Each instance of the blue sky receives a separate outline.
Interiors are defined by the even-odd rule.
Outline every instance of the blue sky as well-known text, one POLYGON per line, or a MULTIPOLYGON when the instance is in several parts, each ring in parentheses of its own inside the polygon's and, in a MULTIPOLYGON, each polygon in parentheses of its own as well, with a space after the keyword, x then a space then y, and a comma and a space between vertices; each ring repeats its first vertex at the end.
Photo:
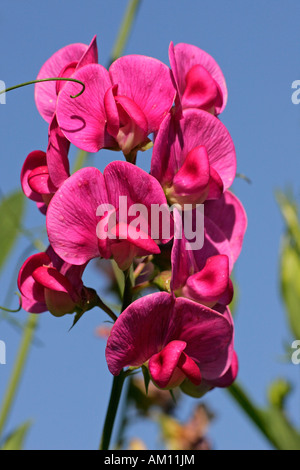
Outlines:
MULTIPOLYGON (((292 81, 300 79, 300 3, 296 0, 244 0, 216 1, 143 0, 125 52, 152 56, 168 64, 168 48, 170 41, 194 44, 210 53, 219 63, 227 81, 229 100, 221 119, 231 133, 237 151, 238 171, 251 179, 251 185, 238 178, 232 187, 244 205, 248 215, 248 228, 242 253, 237 264, 236 277, 239 287, 239 300, 236 321, 236 347, 240 360, 240 381, 259 404, 264 405, 267 385, 278 376, 288 377, 299 388, 299 367, 283 362, 284 342, 291 343, 293 339, 288 329, 278 288, 278 252, 284 226, 274 196, 274 190, 292 187, 299 201, 300 145, 300 107, 291 102, 292 81)), ((34 421, 26 443, 26 449, 92 449, 97 448, 110 390, 111 378, 104 359, 105 342, 95 336, 95 330, 106 318, 104 313, 94 309, 69 333, 71 318, 57 319, 46 313, 40 317, 37 335, 39 342, 33 346, 16 402, 8 423, 8 430, 31 417, 34 421)), ((0 78, 8 86, 34 79, 43 63, 59 48, 74 42, 88 43, 97 34, 100 64, 106 65, 127 3, 125 0, 45 1, 2 0, 0 24, 1 54, 0 78)), ((31 150, 45 149, 47 142, 47 125, 36 111, 32 86, 6 94, 6 105, 0 105, 1 138, 0 143, 0 189, 6 194, 19 187, 20 172, 24 159, 31 150)), ((269 449, 268 444, 242 414, 224 391, 214 391, 204 399, 217 417, 209 431, 211 441, 216 449, 269 449)), ((0 399, 4 392, 20 339, 19 332, 6 322, 0 321, 0 338, 7 344, 7 365, 0 365, 0 399)), ((28 243, 23 237, 1 277, 0 302, 4 302, 18 258, 28 243)), ((151 448, 160 448, 152 426, 138 425, 131 433, 142 436, 151 448)), ((25 225, 31 227, 43 224, 44 220, 32 204, 28 204, 25 225)), ((91 158, 91 163, 101 170, 116 154, 104 151, 91 158)), ((106 282, 91 265, 87 280, 102 292, 106 282)), ((290 400, 289 411, 299 426, 299 398, 295 393, 290 400)), ((186 419, 196 401, 187 399, 180 409, 180 416, 186 419)), ((151 151, 138 156, 138 165, 149 170, 151 151)), ((26 313, 20 312, 17 318, 26 319, 26 313)))

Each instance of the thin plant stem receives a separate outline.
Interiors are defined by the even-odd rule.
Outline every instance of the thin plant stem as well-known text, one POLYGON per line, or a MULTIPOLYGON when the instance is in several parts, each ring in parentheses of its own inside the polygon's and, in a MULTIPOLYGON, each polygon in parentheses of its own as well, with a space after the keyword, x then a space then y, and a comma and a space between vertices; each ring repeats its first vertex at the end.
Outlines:
POLYGON ((0 437, 1 437, 9 415, 14 402, 15 397, 21 380, 28 355, 33 338, 37 325, 39 316, 35 314, 30 314, 26 325, 24 329, 22 338, 14 366, 7 389, 2 403, 0 415, 0 437))
POLYGON ((225 390, 227 391, 235 401, 247 415, 262 433, 277 450, 278 448, 278 444, 273 438, 264 420, 263 420, 259 411, 252 402, 243 389, 241 385, 235 382, 235 383, 225 390))
POLYGON ((124 50, 126 44, 128 40, 130 32, 131 32, 132 26, 137 14, 138 8, 142 0, 130 0, 126 11, 114 46, 112 52, 110 62, 111 63, 121 56, 124 50))
MULTIPOLYGON (((109 448, 111 437, 116 416, 120 400, 124 382, 127 373, 122 370, 119 375, 114 377, 111 392, 109 403, 107 411, 100 444, 99 450, 108 450, 109 448)), ((125 280, 125 285, 124 289, 122 313, 132 301, 132 286, 130 272, 130 268, 124 272, 125 280)))
POLYGON ((69 78, 65 77, 55 77, 51 78, 39 79, 26 82, 10 87, 0 91, 0 95, 19 88, 38 83, 54 81, 72 81, 78 83, 82 86, 82 89, 78 94, 74 95, 70 95, 71 98, 76 98, 80 96, 84 91, 85 89, 85 85, 83 82, 76 79, 69 78))

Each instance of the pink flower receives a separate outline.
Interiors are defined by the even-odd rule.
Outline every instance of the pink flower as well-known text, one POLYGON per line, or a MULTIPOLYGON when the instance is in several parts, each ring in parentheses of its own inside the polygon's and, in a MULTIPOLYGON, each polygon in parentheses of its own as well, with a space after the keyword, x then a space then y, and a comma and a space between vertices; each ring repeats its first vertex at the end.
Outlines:
POLYGON ((232 385, 236 379, 238 374, 239 369, 239 365, 237 353, 234 349, 234 326, 232 317, 230 312, 228 308, 223 307, 219 305, 216 310, 225 317, 232 326, 233 332, 232 339, 227 351, 228 363, 229 364, 226 371, 217 378, 204 378, 199 385, 192 383, 190 380, 186 379, 182 382, 181 386, 181 390, 185 393, 193 397, 198 398, 202 397, 203 395, 217 387, 218 388, 226 388, 232 385))
POLYGON ((188 109, 183 112, 182 119, 178 120, 171 112, 162 123, 155 139, 151 164, 151 174, 159 180, 163 187, 170 204, 178 203, 182 205, 187 204, 200 204, 207 200, 219 198, 225 190, 231 186, 236 173, 236 156, 233 142, 227 129, 216 117, 202 110, 188 109))
POLYGON ((69 143, 63 135, 58 127, 55 114, 54 113, 49 129, 48 147, 46 153, 38 150, 30 153, 25 160, 21 172, 21 184, 24 194, 30 199, 36 202, 41 212, 45 214, 50 201, 54 194, 61 185, 70 175, 68 155, 69 147, 69 143))
MULTIPOLYGON (((68 78, 72 76, 75 71, 88 64, 98 62, 98 53, 96 41, 96 35, 92 40, 89 46, 79 43, 69 45, 61 49, 52 55, 45 63, 42 67, 36 79, 55 78, 68 78)), ((51 82, 37 83, 35 86, 35 101, 39 112, 44 119, 50 124, 56 109, 56 105, 58 94, 63 88, 66 82, 64 81, 55 81, 51 82)))
POLYGON ((84 93, 75 99, 69 97, 78 93, 78 84, 71 83, 66 84, 59 97, 57 108, 58 122, 65 135, 74 145, 88 152, 96 152, 102 148, 110 148, 121 149, 126 157, 149 143, 148 135, 157 131, 163 119, 169 111, 174 101, 175 92, 169 68, 158 60, 143 56, 134 55, 122 57, 114 62, 108 71, 100 65, 87 65, 76 72, 72 77, 85 83, 86 87, 84 93))
POLYGON ((128 366, 137 367, 144 365, 148 366, 151 377, 155 384, 161 388, 171 388, 180 385, 186 378, 196 386, 200 386, 202 380, 217 380, 226 373, 232 361, 232 350, 233 328, 231 323, 224 315, 192 301, 182 298, 175 299, 172 295, 162 292, 149 295, 135 301, 121 314, 111 330, 106 349, 106 358, 110 372, 114 375, 118 375, 123 368, 128 366))
POLYGON ((222 72, 216 61, 206 52, 193 45, 181 43, 174 46, 172 41, 169 48, 169 58, 177 90, 176 107, 176 113, 180 116, 182 109, 193 108, 202 109, 216 115, 220 114, 225 108, 228 94, 225 80, 222 72))
POLYGON ((48 251, 33 255, 26 260, 20 270, 18 278, 18 286, 22 296, 22 307, 27 311, 33 313, 41 313, 49 310, 54 316, 61 316, 67 313, 73 313, 78 308, 84 308, 85 303, 89 300, 91 292, 84 287, 81 279, 85 266, 73 266, 62 261, 54 252, 51 246, 46 250, 48 251))
POLYGON ((121 269, 126 270, 130 265, 134 257, 160 252, 157 242, 166 242, 170 237, 165 240, 158 227, 154 240, 152 236, 152 223, 151 204, 167 206, 166 200, 162 189, 158 181, 147 173, 131 163, 117 161, 109 164, 105 169, 103 174, 95 168, 83 168, 70 177, 60 188, 52 199, 47 212, 47 227, 49 240, 54 249, 61 258, 72 264, 83 264, 95 257, 114 258, 121 269))

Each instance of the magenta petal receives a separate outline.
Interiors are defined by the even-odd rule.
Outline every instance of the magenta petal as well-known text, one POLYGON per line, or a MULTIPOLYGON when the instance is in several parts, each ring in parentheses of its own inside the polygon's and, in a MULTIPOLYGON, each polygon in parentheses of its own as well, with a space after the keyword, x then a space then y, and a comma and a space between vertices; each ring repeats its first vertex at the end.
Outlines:
POLYGON ((41 266, 36 269, 32 274, 33 279, 44 287, 51 290, 59 292, 63 292, 73 296, 76 296, 74 289, 72 285, 68 279, 53 267, 45 266, 41 266))
POLYGON ((44 288, 35 281, 32 275, 35 270, 40 267, 44 265, 49 265, 52 261, 46 253, 39 253, 33 255, 26 260, 22 266, 19 272, 18 279, 18 287, 22 295, 31 301, 44 303, 44 288))
POLYGON ((177 335, 178 339, 188 342, 185 353, 195 361, 199 366, 203 379, 212 379, 220 377, 228 368, 231 362, 231 354, 229 354, 233 336, 233 326, 224 315, 219 314, 215 311, 194 302, 188 299, 182 298, 176 298, 176 319, 178 331, 177 335), (190 319, 193 315, 193 320, 190 319))
MULTIPOLYGON (((169 383, 174 373, 179 361, 181 355, 187 344, 183 341, 178 341, 174 340, 165 346, 162 351, 152 356, 149 361, 149 369, 151 376, 156 384, 161 388, 165 388, 169 383)), ((184 378, 184 374, 181 380, 181 382, 184 378)))
POLYGON ((116 139, 119 131, 120 125, 119 113, 117 107, 116 101, 115 100, 115 96, 117 92, 118 85, 114 85, 106 91, 104 98, 104 102, 105 110, 107 118, 107 130, 110 135, 116 139))
POLYGON ((229 284, 229 264, 228 257, 224 255, 221 255, 208 258, 203 269, 189 277, 183 291, 184 296, 204 304, 215 303, 221 298, 223 294, 227 292, 229 284))
POLYGON ((161 350, 161 345, 165 345, 165 336, 168 330, 168 326, 174 307, 174 301, 173 297, 164 292, 141 298, 132 303, 119 317, 112 329, 107 343, 106 352, 106 358, 109 370, 114 375, 118 375, 123 368, 130 365, 139 367, 150 359, 155 354, 161 350))
POLYGON ((90 64, 76 71, 72 77, 85 83, 85 89, 83 93, 76 98, 70 98, 80 92, 82 88, 80 84, 68 82, 60 93, 58 98, 56 111, 58 123, 63 133, 69 141, 79 148, 88 152, 96 152, 104 147, 112 147, 116 145, 114 139, 107 133, 106 126, 106 114, 104 104, 104 95, 111 86, 111 82, 108 72, 103 66, 96 64, 90 64))
POLYGON ((133 149, 139 145, 144 143, 147 138, 148 132, 148 122, 143 112, 135 102, 129 98, 122 96, 116 96, 115 98, 120 119, 120 127, 116 139, 125 156, 129 154, 133 149))
POLYGON ((171 254, 172 275, 170 288, 173 292, 179 289, 184 286, 188 278, 197 268, 193 255, 193 250, 186 250, 186 245, 187 241, 184 235, 184 231, 179 229, 182 227, 182 216, 180 211, 175 208, 173 214, 175 225, 175 234, 171 254))
MULTIPOLYGON (((213 201, 205 201, 205 214, 208 219, 223 232, 223 237, 227 239, 230 246, 232 264, 236 261, 241 251, 243 241, 247 226, 247 216, 242 204, 236 196, 229 191, 226 191, 220 199, 213 201)), ((212 238, 216 238, 212 234, 212 238)))
POLYGON ((225 388, 231 386, 236 379, 237 377, 239 368, 238 357, 235 351, 233 351, 232 361, 230 366, 226 373, 219 378, 218 379, 209 381, 209 384, 213 386, 214 387, 225 388))
POLYGON ((48 170, 49 170, 49 175, 52 182, 58 189, 64 181, 70 176, 70 172, 68 156, 69 149, 70 143, 65 137, 62 133, 59 127, 57 122, 56 115, 54 115, 49 127, 48 145, 46 154, 48 170))
POLYGON ((175 107, 175 117, 180 120, 182 117, 182 109, 181 96, 179 88, 179 79, 178 74, 177 65, 175 57, 174 45, 172 41, 169 47, 169 59, 172 72, 173 82, 174 80, 174 86, 176 90, 175 107))
POLYGON ((194 108, 192 107, 203 109, 208 111, 213 107, 218 97, 219 92, 218 87, 216 83, 212 77, 203 66, 199 65, 194 65, 188 72, 186 76, 186 87, 182 99, 182 104, 184 108, 194 108))
POLYGON ((208 184, 210 180, 210 167, 207 153, 204 146, 198 146, 188 153, 182 166, 176 174, 173 180, 173 185, 170 192, 166 193, 172 197, 175 202, 190 204, 195 203, 201 204, 206 199, 209 189, 208 184))
POLYGON ((118 84, 118 96, 125 96, 133 100, 139 107, 147 118, 148 124, 148 134, 157 130, 164 118, 171 108, 175 97, 175 90, 172 81, 170 69, 164 64, 158 60, 150 57, 135 55, 129 55, 117 59, 111 66, 109 71, 113 84, 118 84))
MULTIPOLYGON (((83 55, 86 51, 88 46, 78 43, 80 44, 71 44, 61 49, 52 55, 43 65, 36 79, 42 79, 46 78, 59 77, 61 72, 66 66, 66 65, 80 60, 83 55)), ((56 81, 51 82, 37 83, 35 86, 35 99, 38 110, 44 119, 49 123, 51 120, 55 111, 57 98, 56 81)))
POLYGON ((207 199, 219 199, 222 195, 224 191, 224 187, 223 182, 216 170, 212 167, 210 167, 209 191, 208 194, 207 199))
POLYGON ((46 163, 46 156, 45 152, 36 150, 30 153, 25 160, 21 172, 21 181, 22 189, 26 197, 34 201, 39 203, 43 202, 42 198, 40 193, 34 191, 29 184, 29 177, 33 170, 34 170, 38 167, 44 166, 46 163))
POLYGON ((70 177, 61 187, 54 196, 49 206, 46 219, 48 235, 50 243, 57 254, 65 261, 71 264, 80 265, 85 263, 95 257, 99 256, 98 238, 96 233, 99 217, 96 215, 99 204, 107 204, 107 195, 105 183, 102 173, 95 168, 83 168, 70 177))
POLYGON ((221 376, 230 367, 231 359, 227 353, 231 346, 233 334, 233 326, 224 315, 187 299, 179 298, 175 300, 172 295, 162 292, 143 297, 132 303, 120 316, 114 325, 107 343, 106 352, 106 357, 109 369, 113 375, 118 375, 124 366, 140 366, 174 340, 185 342, 187 346, 184 351, 199 367, 204 379, 215 379, 221 376))
MULTIPOLYGON (((109 203, 118 209, 120 200, 119 199, 120 196, 126 196, 127 202, 128 214, 133 205, 141 203, 147 212, 148 218, 148 235, 151 234, 151 238, 165 242, 169 241, 170 237, 165 238, 161 232, 160 227, 155 227, 155 220, 151 218, 151 208, 155 205, 167 207, 167 201, 163 190, 159 182, 152 176, 140 168, 128 162, 115 161, 109 164, 103 172, 107 189, 109 196, 109 203), (152 236, 152 230, 157 228, 157 237, 152 236)), ((134 216, 128 217, 128 223, 132 223, 134 216)), ((171 217, 169 213, 170 220, 171 217)))
POLYGON ((190 69, 196 65, 200 65, 206 69, 206 70, 216 82, 220 91, 221 101, 216 103, 215 109, 217 114, 221 113, 226 106, 228 94, 225 79, 222 71, 216 61, 208 53, 193 45, 182 43, 175 45, 174 54, 177 66, 177 77, 178 85, 181 95, 183 95, 186 87, 186 76, 190 69))
POLYGON ((34 169, 30 174, 28 178, 28 184, 32 191, 41 194, 41 195, 45 194, 45 195, 53 193, 56 191, 56 187, 52 183, 49 176, 48 167, 46 166, 41 166, 34 169))
POLYGON ((98 56, 97 39, 96 35, 92 38, 91 42, 82 56, 78 62, 77 69, 78 69, 86 65, 94 63, 98 63, 98 56))
POLYGON ((164 185, 172 181, 174 176, 182 166, 189 152, 199 146, 204 146, 207 153, 210 166, 217 172, 223 183, 224 190, 228 188, 232 183, 235 177, 236 171, 236 159, 235 148, 231 137, 228 131, 218 118, 202 110, 190 109, 186 109, 183 113, 183 118, 179 122, 170 116, 164 120, 157 134, 154 145, 151 166, 151 174, 154 176, 164 185))
POLYGON ((200 384, 202 380, 202 376, 199 368, 195 362, 188 356, 183 352, 180 358, 178 363, 178 367, 185 375, 194 385, 200 385, 200 384))
POLYGON ((27 299, 26 297, 22 296, 21 295, 22 308, 26 311, 30 313, 34 313, 37 314, 45 312, 49 309, 48 308, 45 302, 38 302, 31 299, 27 299))

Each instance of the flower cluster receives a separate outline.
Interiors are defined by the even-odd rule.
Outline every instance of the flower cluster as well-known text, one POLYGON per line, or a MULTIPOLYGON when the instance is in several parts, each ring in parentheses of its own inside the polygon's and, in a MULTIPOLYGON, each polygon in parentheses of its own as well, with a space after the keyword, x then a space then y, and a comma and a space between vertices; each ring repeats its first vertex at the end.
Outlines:
POLYGON ((86 266, 94 258, 113 259, 128 278, 134 269, 135 284, 131 292, 132 300, 115 321, 107 341, 106 357, 109 371, 116 376, 125 368, 143 368, 155 385, 162 389, 171 389, 178 386, 191 396, 199 396, 215 387, 227 387, 235 380, 238 370, 238 360, 234 348, 234 326, 229 307, 233 297, 233 286, 230 276, 241 249, 247 223, 246 215, 241 203, 229 189, 236 175, 236 154, 231 136, 219 117, 227 103, 227 89, 222 70, 211 56, 197 47, 186 44, 169 45, 169 66, 154 58, 138 55, 130 55, 119 58, 107 69, 98 63, 96 37, 90 45, 74 44, 59 50, 44 64, 37 78, 61 77, 75 80, 37 83, 35 87, 35 101, 40 114, 49 124, 47 149, 33 151, 26 157, 21 174, 21 183, 25 195, 36 203, 40 211, 45 214, 49 245, 48 251, 31 256, 21 268, 18 283, 25 309, 35 314, 48 310, 56 316, 88 310, 97 303, 97 293, 83 285, 82 277, 86 266), (71 175, 68 155, 71 144, 87 152, 97 152, 102 149, 119 150, 125 158, 113 161, 102 172, 92 167, 83 168, 71 175), (137 154, 153 147, 150 174, 137 166, 137 154), (202 210, 203 244, 192 244, 200 229, 197 220, 200 206, 202 210), (143 296, 143 286, 152 287, 152 293, 143 296), (191 236, 187 236, 188 221, 194 229, 191 236), (85 84, 84 92, 79 95, 81 84, 85 84))

